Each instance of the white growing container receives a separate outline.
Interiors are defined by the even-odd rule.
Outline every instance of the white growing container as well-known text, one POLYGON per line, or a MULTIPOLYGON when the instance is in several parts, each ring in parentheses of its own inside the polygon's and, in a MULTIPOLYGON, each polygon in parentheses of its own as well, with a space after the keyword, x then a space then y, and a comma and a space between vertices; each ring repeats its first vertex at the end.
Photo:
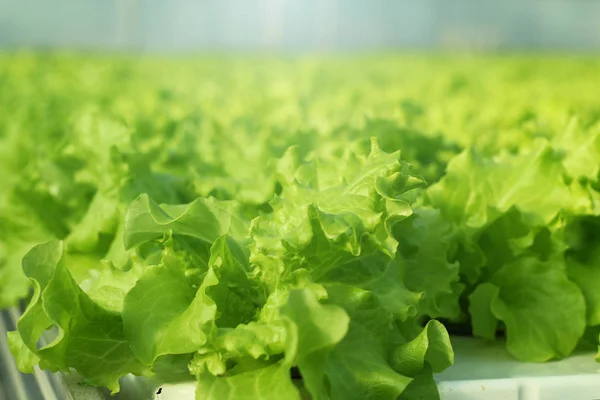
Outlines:
MULTIPOLYGON (((600 364, 594 361, 594 354, 588 353, 575 355, 563 360, 539 364, 518 362, 506 352, 502 343, 490 344, 473 338, 455 337, 452 340, 456 354, 455 365, 442 373, 436 376, 442 400, 600 400, 600 364)), ((155 389, 146 379, 127 376, 121 380, 121 392, 116 396, 110 398, 108 391, 83 385, 78 374, 60 375, 52 374, 37 370, 33 377, 24 376, 19 374, 9 352, 4 331, 13 328, 19 313, 14 310, 3 313, 0 324, 0 379, 9 379, 14 389, 9 399, 0 389, 0 400, 53 400, 194 400, 195 382, 163 385, 158 396, 155 389)), ((0 381, 0 387, 7 384, 0 381)))
POLYGON ((437 376, 442 400, 600 400, 600 363, 596 363, 592 353, 576 354, 566 359, 544 363, 525 363, 517 361, 508 354, 503 343, 490 344, 473 338, 456 337, 452 339, 455 352, 455 365, 437 376))

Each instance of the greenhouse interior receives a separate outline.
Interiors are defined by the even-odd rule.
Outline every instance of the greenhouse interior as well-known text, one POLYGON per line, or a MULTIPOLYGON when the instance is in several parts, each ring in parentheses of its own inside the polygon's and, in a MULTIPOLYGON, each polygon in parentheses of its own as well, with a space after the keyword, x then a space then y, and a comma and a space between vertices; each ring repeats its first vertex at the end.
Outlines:
POLYGON ((600 400, 600 0, 55 0, 0 1, 0 400, 600 400))

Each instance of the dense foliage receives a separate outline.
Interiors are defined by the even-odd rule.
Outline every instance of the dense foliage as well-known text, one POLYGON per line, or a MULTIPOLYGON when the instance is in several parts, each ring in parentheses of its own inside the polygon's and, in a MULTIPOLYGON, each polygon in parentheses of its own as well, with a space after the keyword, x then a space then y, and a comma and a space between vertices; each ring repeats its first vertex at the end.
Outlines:
POLYGON ((600 306, 600 60, 506 57, 390 57, 276 60, 254 59, 168 59, 58 55, 10 54, 0 57, 0 306, 12 306, 33 288, 28 307, 8 341, 21 369, 77 370, 92 384, 119 390, 118 379, 128 373, 151 376, 163 382, 197 378, 197 399, 297 399, 306 391, 315 399, 433 399, 438 395, 432 375, 452 365, 453 355, 446 328, 467 329, 483 339, 505 336, 508 351, 520 360, 543 361, 569 356, 579 344, 597 346, 600 306), (59 333, 49 346, 38 347, 43 332, 59 333))

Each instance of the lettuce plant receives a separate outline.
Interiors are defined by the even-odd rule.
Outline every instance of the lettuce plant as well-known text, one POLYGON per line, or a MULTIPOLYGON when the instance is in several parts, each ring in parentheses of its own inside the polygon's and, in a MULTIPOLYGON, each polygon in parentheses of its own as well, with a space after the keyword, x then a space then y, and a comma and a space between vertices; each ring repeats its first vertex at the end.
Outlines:
POLYGON ((600 319, 600 129, 596 96, 587 94, 598 73, 581 60, 479 59, 393 58, 375 58, 342 63, 338 60, 134 59, 101 56, 16 54, 0 57, 0 107, 13 111, 0 116, 0 307, 29 303, 15 329, 7 337, 20 370, 77 371, 91 384, 119 391, 119 378, 127 374, 151 377, 158 382, 197 381, 197 399, 396 399, 438 399, 434 375, 453 365, 454 356, 448 332, 468 331, 486 340, 505 339, 507 350, 518 359, 537 362, 567 357, 578 347, 597 347, 600 319), (567 73, 576 78, 567 83, 559 77, 567 73))

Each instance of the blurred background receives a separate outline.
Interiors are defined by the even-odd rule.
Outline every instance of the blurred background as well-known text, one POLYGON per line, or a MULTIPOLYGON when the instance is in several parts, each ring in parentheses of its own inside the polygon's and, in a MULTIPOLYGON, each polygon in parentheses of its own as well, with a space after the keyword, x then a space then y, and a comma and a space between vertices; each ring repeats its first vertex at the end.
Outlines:
POLYGON ((305 52, 334 51, 384 51, 392 49, 543 50, 594 51, 600 49, 600 0, 303 0, 4 0, 0 0, 0 48, 62 48, 147 51, 154 52, 183 51, 273 51, 305 52))

